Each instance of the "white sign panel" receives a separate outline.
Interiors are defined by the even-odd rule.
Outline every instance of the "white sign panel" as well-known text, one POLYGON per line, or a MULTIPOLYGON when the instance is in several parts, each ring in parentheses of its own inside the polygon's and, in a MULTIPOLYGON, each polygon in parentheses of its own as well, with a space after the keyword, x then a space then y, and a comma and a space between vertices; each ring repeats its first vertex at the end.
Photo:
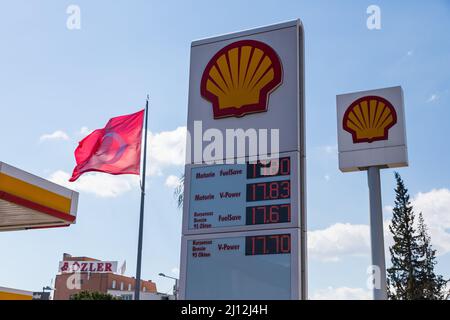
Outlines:
POLYGON ((299 229, 295 228, 266 231, 244 232, 203 235, 184 236, 182 242, 182 251, 187 253, 182 259, 182 266, 180 298, 193 300, 202 299, 224 300, 229 299, 259 299, 264 300, 271 299, 287 300, 300 298, 299 249, 299 229))
MULTIPOLYGON (((202 153, 211 142, 207 137, 202 141, 198 141, 208 129, 218 130, 223 137, 227 137, 227 129, 255 130, 260 134, 260 129, 266 130, 270 136, 272 129, 279 130, 279 152, 302 151, 303 106, 303 73, 299 73, 303 59, 303 47, 299 45, 302 29, 299 20, 276 25, 193 42, 191 49, 189 104, 187 128, 194 142, 187 146, 187 163, 202 163, 203 158, 202 153)), ((272 149, 271 140, 268 144, 268 150, 251 149, 247 140, 244 156, 264 155, 272 149)), ((223 159, 233 159, 238 153, 236 142, 234 155, 226 151, 226 143, 223 143, 223 159)))
POLYGON ((337 96, 337 119, 338 137, 339 167, 341 171, 345 172, 363 170, 370 166, 389 167, 399 167, 408 165, 403 92, 401 86, 381 89, 351 93, 337 96))
POLYGON ((306 215, 304 116, 303 30, 299 20, 288 22, 193 42, 191 48, 187 152, 185 169, 180 287, 182 299, 306 299, 306 215))
POLYGON ((59 261, 59 272, 64 273, 84 272, 97 273, 117 273, 117 261, 59 261))

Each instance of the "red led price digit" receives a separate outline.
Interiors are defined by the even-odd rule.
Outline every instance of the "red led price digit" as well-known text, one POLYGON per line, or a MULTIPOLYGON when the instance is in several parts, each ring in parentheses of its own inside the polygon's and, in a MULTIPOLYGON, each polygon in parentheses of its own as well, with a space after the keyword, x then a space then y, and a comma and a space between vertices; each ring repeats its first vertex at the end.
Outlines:
POLYGON ((283 253, 290 253, 291 251, 291 246, 290 235, 288 234, 284 235, 281 235, 280 248, 280 252, 283 253))
POLYGON ((255 242, 259 240, 262 242, 262 254, 267 254, 267 248, 266 237, 264 236, 259 236, 255 237, 255 242))
POLYGON ((281 207, 279 208, 286 208, 287 212, 287 221, 290 222, 291 220, 291 208, 290 204, 284 204, 279 206, 281 207))
MULTIPOLYGON (((263 199, 266 200, 267 198, 267 184, 265 183, 260 183, 256 184, 256 187, 258 187, 262 188, 263 199)), ((256 193, 254 199, 256 200, 257 198, 256 197, 256 193)))
POLYGON ((252 209, 252 224, 256 224, 256 209, 258 208, 254 207, 252 209))
POLYGON ((280 174, 283 175, 290 175, 290 158, 288 157, 281 159, 280 170, 280 174))
POLYGON ((258 207, 253 207, 252 210, 252 224, 257 224, 257 217, 258 213, 262 214, 263 219, 263 223, 267 223, 266 220, 266 208, 265 206, 262 206, 258 207))
POLYGON ((255 255, 255 247, 256 249, 255 237, 250 238, 252 239, 252 255, 255 255))
POLYGON ((283 181, 281 184, 282 191, 281 196, 281 198, 290 198, 290 181, 283 181))
POLYGON ((268 239, 273 239, 275 241, 274 252, 272 252, 270 253, 276 254, 280 252, 280 240, 279 242, 280 236, 278 235, 273 235, 268 237, 270 238, 268 239))
POLYGON ((270 161, 270 166, 266 169, 268 169, 268 175, 274 176, 278 174, 279 170, 279 160, 277 159, 275 159, 270 161))
POLYGON ((279 197, 279 184, 276 182, 271 182, 269 186, 269 199, 278 199, 279 197))
POLYGON ((279 219, 280 219, 279 210, 279 206, 277 205, 272 205, 274 206, 270 206, 269 213, 269 219, 270 223, 278 223, 279 219))
POLYGON ((252 168, 252 176, 253 178, 257 177, 257 171, 258 167, 257 163, 253 163, 251 164, 252 168))

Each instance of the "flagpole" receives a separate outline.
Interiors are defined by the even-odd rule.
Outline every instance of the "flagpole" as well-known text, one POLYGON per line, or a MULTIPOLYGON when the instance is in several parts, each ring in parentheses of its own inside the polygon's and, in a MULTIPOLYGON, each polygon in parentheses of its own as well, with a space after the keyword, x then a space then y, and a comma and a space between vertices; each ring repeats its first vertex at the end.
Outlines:
POLYGON ((146 158, 147 152, 147 137, 148 115, 148 110, 149 96, 147 95, 146 105, 145 110, 145 119, 144 140, 144 144, 143 167, 141 181, 142 179, 141 186, 141 200, 140 209, 139 232, 138 239, 137 262, 136 272, 135 293, 135 300, 140 300, 141 275, 142 250, 143 236, 144 207, 145 197, 146 158))

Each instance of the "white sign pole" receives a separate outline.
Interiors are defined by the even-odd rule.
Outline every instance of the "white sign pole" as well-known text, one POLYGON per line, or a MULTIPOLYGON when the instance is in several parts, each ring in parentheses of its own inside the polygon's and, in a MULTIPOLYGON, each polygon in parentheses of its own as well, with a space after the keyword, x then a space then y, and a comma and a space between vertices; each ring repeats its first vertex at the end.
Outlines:
POLYGON ((401 86, 343 94, 337 96, 337 117, 339 164, 339 169, 343 172, 347 172, 367 170, 370 202, 370 220, 374 300, 387 300, 387 288, 383 228, 382 204, 380 180, 380 168, 392 168, 408 166, 407 144, 405 124, 405 117, 403 91, 401 86))
POLYGON ((373 279, 373 290, 374 300, 387 300, 387 287, 386 274, 383 225, 382 204, 381 192, 380 173, 380 168, 375 166, 367 168, 370 206, 370 221, 371 243, 373 279))

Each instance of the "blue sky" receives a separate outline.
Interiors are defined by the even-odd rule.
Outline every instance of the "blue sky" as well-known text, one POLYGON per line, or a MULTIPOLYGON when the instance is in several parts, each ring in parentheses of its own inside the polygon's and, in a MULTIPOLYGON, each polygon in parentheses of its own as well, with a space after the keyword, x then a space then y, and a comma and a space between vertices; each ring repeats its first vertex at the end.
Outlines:
MULTIPOLYGON (((172 283, 156 276, 160 271, 175 276, 178 267, 181 229, 181 214, 173 197, 173 189, 165 184, 170 175, 178 176, 184 171, 178 156, 182 143, 182 129, 186 124, 190 41, 197 39, 298 18, 304 23, 306 41, 306 75, 308 226, 310 231, 309 290, 311 297, 366 297, 366 269, 370 262, 368 242, 368 196, 365 173, 341 174, 337 168, 335 94, 399 85, 404 88, 410 167, 399 169, 418 208, 422 210, 432 230, 432 239, 439 252, 438 270, 450 278, 450 172, 447 168, 450 158, 449 138, 450 66, 450 3, 446 1, 215 1, 3 1, 0 13, 0 37, 3 43, 0 53, 0 145, 0 160, 41 176, 60 182, 74 167, 73 152, 79 140, 90 130, 102 127, 113 116, 134 112, 142 108, 147 92, 151 96, 149 126, 152 136, 151 174, 148 178, 143 265, 143 277, 157 282, 159 291, 170 292, 172 283), (68 30, 66 9, 71 4, 78 4, 81 10, 81 30, 68 30), (381 8, 381 30, 368 30, 366 9, 373 3, 381 8), (58 135, 42 137, 60 130, 58 135)), ((39 290, 54 278, 63 252, 112 260, 127 261, 127 275, 134 275, 140 190, 132 177, 114 177, 94 175, 76 187, 81 191, 77 225, 64 229, 0 233, 0 285, 30 290, 39 290)), ((393 169, 382 172, 383 206, 393 205, 393 169)), ((386 207, 385 220, 391 217, 386 207)))

